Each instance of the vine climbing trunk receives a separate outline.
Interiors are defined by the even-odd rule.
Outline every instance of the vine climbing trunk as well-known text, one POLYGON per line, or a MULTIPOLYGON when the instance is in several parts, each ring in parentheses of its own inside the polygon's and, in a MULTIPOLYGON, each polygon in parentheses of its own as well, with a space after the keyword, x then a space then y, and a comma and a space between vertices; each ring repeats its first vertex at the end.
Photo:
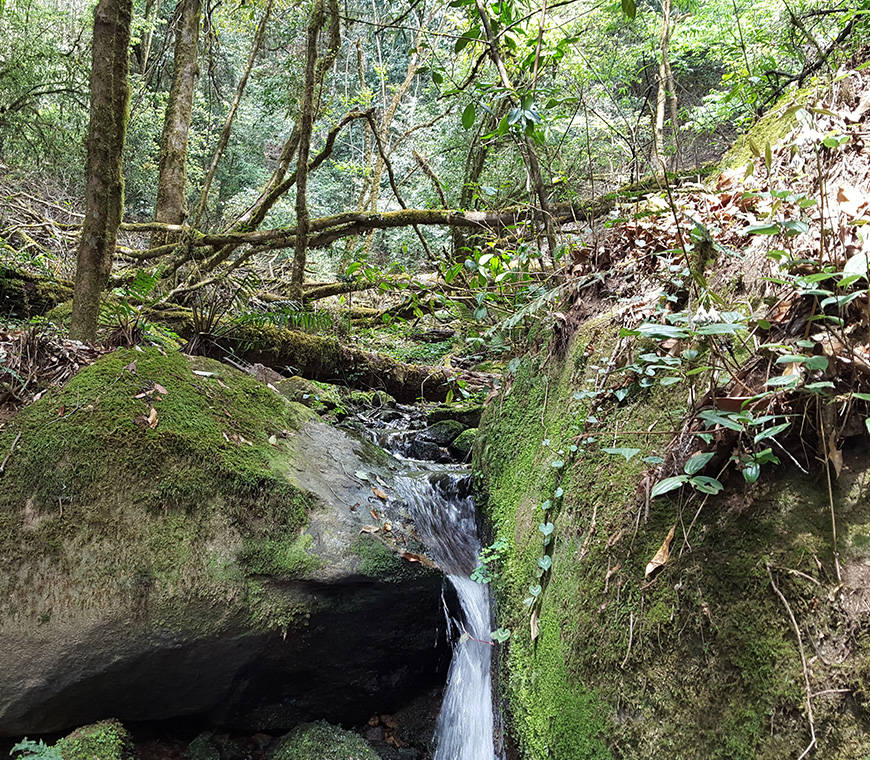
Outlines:
MULTIPOLYGON (((202 5, 201 0, 180 0, 180 11, 175 43, 173 80, 166 110, 162 135, 155 217, 155 221, 170 224, 183 224, 188 214, 186 199, 186 166, 188 139, 192 113, 194 91, 198 72, 198 47, 202 5)), ((158 232, 151 237, 152 248, 173 241, 166 233, 158 232)))
POLYGON ((129 94, 128 81, 130 32, 132 15, 132 0, 100 0, 95 10, 92 54, 90 120, 87 146, 85 216, 78 251, 71 326, 71 336, 80 340, 94 340, 97 329, 100 297, 110 276, 118 230, 123 212, 123 179, 121 162, 125 137, 129 94))

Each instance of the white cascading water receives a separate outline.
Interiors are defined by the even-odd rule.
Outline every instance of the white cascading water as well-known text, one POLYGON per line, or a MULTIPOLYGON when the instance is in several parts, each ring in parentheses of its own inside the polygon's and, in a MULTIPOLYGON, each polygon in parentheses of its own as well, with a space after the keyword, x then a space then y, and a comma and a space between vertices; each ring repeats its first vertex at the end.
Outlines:
POLYGON ((452 619, 445 606, 449 626, 468 635, 458 638, 449 669, 448 678, 435 736, 435 760, 496 760, 491 675, 490 599, 488 586, 472 581, 470 575, 476 564, 480 546, 475 521, 474 506, 469 487, 469 477, 466 473, 446 468, 433 472, 399 478, 396 484, 398 493, 406 502, 423 541, 432 557, 444 571, 456 592, 461 609, 461 619, 452 619))

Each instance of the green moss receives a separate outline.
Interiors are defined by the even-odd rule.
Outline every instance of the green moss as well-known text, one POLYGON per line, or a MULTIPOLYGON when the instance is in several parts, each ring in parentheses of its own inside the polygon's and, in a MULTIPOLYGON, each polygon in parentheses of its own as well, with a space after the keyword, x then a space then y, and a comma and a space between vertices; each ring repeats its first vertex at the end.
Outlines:
POLYGON ((116 720, 107 720, 80 728, 58 742, 56 746, 64 760, 130 760, 132 756, 132 748, 129 736, 121 723, 116 720))
POLYGON ((451 448, 463 458, 468 456, 471 451, 478 431, 475 427, 463 431, 451 444, 451 448))
POLYGON ((431 425, 427 431, 427 435, 441 445, 446 446, 450 444, 465 430, 465 426, 454 420, 442 420, 431 425))
POLYGON ((248 540, 239 557, 240 564, 250 573, 261 575, 267 575, 285 579, 299 578, 320 566, 319 560, 307 551, 313 543, 313 538, 306 533, 293 538, 283 536, 267 539, 248 540))
POLYGON ((745 133, 739 137, 721 160, 720 165, 722 169, 741 169, 756 159, 752 146, 763 153, 767 144, 772 147, 789 133, 796 123, 793 106, 803 105, 809 102, 816 88, 812 85, 784 94, 780 99, 764 116, 745 133))
POLYGON ((117 351, 80 372, 64 389, 52 391, 16 416, 0 434, 0 447, 7 452, 18 439, 5 473, 0 501, 0 604, 6 622, 40 619, 46 614, 41 600, 51 595, 54 612, 106 604, 158 605, 175 617, 179 599, 226 600, 236 611, 257 615, 258 593, 231 568, 239 563, 239 551, 263 543, 262 564, 293 575, 306 567, 304 546, 295 543, 312 502, 310 496, 296 488, 273 463, 284 449, 282 431, 294 431, 310 412, 288 402, 251 377, 213 361, 150 349, 117 351), (19 584, 20 572, 30 578, 29 584, 19 584))
POLYGON ((374 578, 386 580, 394 579, 404 571, 404 561, 392 550, 376 537, 363 535, 352 545, 351 550, 360 557, 360 569, 363 574, 374 578))
MULTIPOLYGON (((771 588, 765 563, 818 577, 817 557, 827 569, 833 566, 826 496, 817 478, 805 478, 781 468, 772 473, 773 481, 747 491, 742 482, 728 482, 723 497, 708 500, 687 538, 683 533, 697 511, 697 500, 681 508, 678 499, 660 498, 645 506, 643 456, 662 452, 669 439, 618 431, 678 429, 685 407, 683 386, 632 393, 622 402, 606 401, 593 409, 609 446, 635 447, 642 452, 629 461, 603 452, 596 443, 576 438, 590 410, 588 399, 573 397, 598 377, 598 366, 587 357, 610 354, 620 327, 606 316, 587 323, 576 336, 566 358, 544 364, 525 358, 506 393, 487 407, 474 448, 473 468, 481 506, 495 533, 509 544, 495 587, 499 624, 512 629, 500 680, 510 710, 507 723, 525 759, 615 757, 643 760, 667 756, 690 760, 794 757, 807 743, 801 663, 788 615, 771 588), (539 531, 542 501, 553 498, 556 479, 553 459, 568 461, 572 443, 581 447, 563 477, 564 498, 550 513, 555 526, 551 573, 544 578, 536 641, 532 643, 529 610, 523 603, 530 584, 537 584, 536 563, 543 549, 539 531), (655 577, 645 578, 645 568, 674 524, 678 527, 670 561, 655 577)), ((780 570, 779 584, 806 630, 826 630, 856 654, 827 678, 864 678, 858 646, 827 591, 780 570)), ((835 699, 816 723, 825 757, 853 760, 870 749, 866 735, 867 715, 856 718, 835 699)), ((861 489, 838 497, 838 529, 851 547, 870 519, 870 501, 861 489)))
POLYGON ((324 722, 302 724, 284 738, 271 756, 271 760, 379 760, 378 754, 358 735, 324 722))

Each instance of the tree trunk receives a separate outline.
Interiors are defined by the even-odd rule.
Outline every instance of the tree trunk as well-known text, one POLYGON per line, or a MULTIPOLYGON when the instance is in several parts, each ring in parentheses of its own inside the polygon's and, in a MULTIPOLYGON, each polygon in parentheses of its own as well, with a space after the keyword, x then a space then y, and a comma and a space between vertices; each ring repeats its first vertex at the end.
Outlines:
MULTIPOLYGON (((173 81, 166 110, 161 142, 161 148, 155 217, 156 221, 171 224, 183 224, 188 214, 186 200, 186 166, 188 137, 191 119, 195 84, 198 73, 198 43, 201 13, 201 0, 181 0, 180 20, 176 34, 173 81)), ((152 236, 152 248, 172 241, 160 232, 152 236)))
MULTIPOLYGON (((550 205, 536 149, 532 140, 524 134, 521 140, 521 152, 526 168, 529 181, 538 199, 548 245, 551 263, 555 264, 556 235, 554 222, 550 212, 550 205)), ((498 47, 498 39, 494 34, 486 3, 481 0, 475 0, 476 7, 486 36, 487 46, 490 58, 495 66, 502 84, 508 92, 513 92, 514 88, 511 82, 498 47)))
POLYGON ((324 21, 325 14, 323 0, 315 0, 307 35, 304 89, 300 108, 299 131, 300 135, 296 177, 296 234, 291 279, 291 298, 301 302, 305 271, 310 220, 307 199, 307 181, 311 139, 314 117, 314 95, 319 33, 324 21))
POLYGON ((233 101, 226 117, 223 129, 203 183, 199 200, 191 222, 192 226, 198 226, 206 209, 210 189, 215 176, 218 164, 228 144, 231 133, 233 122, 241 102, 242 96, 263 40, 270 15, 272 6, 272 0, 268 0, 252 42, 246 66, 237 86, 233 101))
POLYGON ((129 92, 128 81, 130 31, 132 14, 132 0, 101 0, 95 9, 92 55, 90 119, 86 171, 86 210, 78 252, 71 327, 71 337, 81 340, 93 340, 96 336, 100 297, 107 284, 111 270, 118 229, 123 214, 123 180, 121 163, 125 137, 129 92))
POLYGON ((668 51, 670 35, 670 0, 663 0, 662 7, 662 22, 660 42, 661 59, 659 65, 658 82, 654 128, 653 153, 653 169, 655 174, 663 179, 666 173, 667 165, 665 154, 664 129, 666 105, 668 96, 669 76, 669 66, 668 51))

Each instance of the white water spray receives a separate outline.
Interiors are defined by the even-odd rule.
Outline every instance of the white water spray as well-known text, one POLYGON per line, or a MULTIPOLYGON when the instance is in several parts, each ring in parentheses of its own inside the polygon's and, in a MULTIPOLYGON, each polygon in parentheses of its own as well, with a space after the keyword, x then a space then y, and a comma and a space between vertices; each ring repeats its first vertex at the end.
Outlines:
POLYGON ((471 580, 470 575, 476 564, 480 545, 476 529, 473 500, 468 492, 468 474, 442 470, 438 473, 402 478, 397 482, 397 490, 408 505, 422 539, 433 558, 444 570, 457 595, 461 610, 461 619, 451 619, 448 612, 448 625, 465 633, 456 643, 449 670, 445 694, 437 724, 435 760, 496 760, 491 675, 490 597, 488 587, 471 580))

